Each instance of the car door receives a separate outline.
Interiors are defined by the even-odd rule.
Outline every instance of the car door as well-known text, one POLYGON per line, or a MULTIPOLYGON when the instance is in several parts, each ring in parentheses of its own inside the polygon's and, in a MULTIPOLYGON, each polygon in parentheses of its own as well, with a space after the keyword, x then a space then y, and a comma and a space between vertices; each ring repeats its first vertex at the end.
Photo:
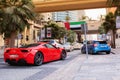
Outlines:
POLYGON ((51 61, 52 57, 51 50, 52 49, 48 48, 49 47, 45 44, 44 44, 42 49, 41 50, 44 54, 44 62, 46 62, 51 61))
POLYGON ((46 45, 49 50, 50 55, 51 53, 50 58, 51 56, 51 62, 53 60, 57 60, 60 55, 59 50, 59 49, 50 44, 46 44, 46 45))

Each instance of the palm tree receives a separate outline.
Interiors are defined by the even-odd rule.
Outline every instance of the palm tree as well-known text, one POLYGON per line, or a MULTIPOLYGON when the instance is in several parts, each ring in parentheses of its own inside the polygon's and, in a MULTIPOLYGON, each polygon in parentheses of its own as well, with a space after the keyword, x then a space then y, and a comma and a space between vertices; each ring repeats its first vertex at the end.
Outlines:
MULTIPOLYGON (((105 21, 103 22, 103 24, 102 24, 102 29, 101 30, 104 29, 103 32, 108 33, 108 32, 111 32, 111 37, 113 37, 111 38, 111 44, 113 48, 115 48, 115 34, 116 34, 116 23, 115 23, 115 17, 113 13, 110 12, 110 13, 109 13, 105 16, 105 21)), ((100 30, 100 29, 99 30, 100 30)))
POLYGON ((98 29, 98 32, 101 34, 105 34, 104 26, 101 25, 98 29))
POLYGON ((29 28, 30 24, 29 24, 28 20, 35 20, 34 16, 34 12, 33 11, 34 5, 33 5, 31 0, 0 0, 0 33, 3 34, 4 34, 5 39, 8 39, 9 37, 9 47, 14 47, 15 39, 17 34, 23 31, 24 31, 25 27, 29 28))
POLYGON ((68 14, 65 18, 66 22, 69 22, 70 18, 68 14))
POLYGON ((69 22, 70 19, 69 12, 70 11, 66 11, 66 17, 65 18, 66 22, 69 22))
POLYGON ((69 42, 73 43, 75 41, 76 33, 75 32, 71 30, 67 30, 67 35, 66 33, 67 37, 67 42, 69 42))
POLYGON ((88 21, 93 20, 87 16, 82 16, 81 20, 83 20, 87 21, 88 19, 88 21))
POLYGON ((107 4, 110 6, 117 6, 115 7, 120 6, 120 1, 118 0, 107 0, 107 4))
POLYGON ((115 12, 115 16, 119 15, 120 17, 120 0, 107 0, 107 5, 111 7, 113 7, 113 6, 117 8, 115 12))
POLYGON ((45 16, 40 13, 38 13, 35 15, 36 19, 36 23, 38 24, 42 24, 44 20, 44 18, 45 16))
MULTIPOLYGON (((120 16, 120 0, 107 0, 107 5, 111 6, 109 7, 114 7, 112 6, 116 7, 116 10, 114 16, 115 14, 115 19, 116 17, 116 16, 120 16)), ((115 35, 113 35, 113 38, 115 38, 115 35)), ((114 30, 116 32, 114 34, 117 32, 114 30)), ((114 43, 115 43, 115 42, 114 41, 114 43)))

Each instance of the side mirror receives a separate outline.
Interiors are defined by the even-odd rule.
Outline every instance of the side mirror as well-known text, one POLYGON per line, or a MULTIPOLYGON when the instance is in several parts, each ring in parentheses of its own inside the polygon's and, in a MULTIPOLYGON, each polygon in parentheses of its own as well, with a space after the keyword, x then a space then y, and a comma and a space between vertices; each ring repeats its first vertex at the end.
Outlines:
POLYGON ((57 47, 57 49, 60 49, 60 47, 57 47))

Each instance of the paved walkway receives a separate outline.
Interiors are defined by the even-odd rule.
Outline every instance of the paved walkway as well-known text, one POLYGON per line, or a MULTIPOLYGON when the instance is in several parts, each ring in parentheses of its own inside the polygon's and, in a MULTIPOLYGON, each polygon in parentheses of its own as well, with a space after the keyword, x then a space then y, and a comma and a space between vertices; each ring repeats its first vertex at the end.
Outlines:
POLYGON ((81 66, 78 72, 73 80, 120 80, 120 54, 117 54, 113 55, 115 54, 111 54, 109 55, 89 55, 89 58, 87 60, 86 59, 82 65, 81 63, 81 66))
POLYGON ((87 59, 82 63, 80 68, 78 72, 74 78, 73 80, 120 80, 120 48, 116 49, 112 49, 112 53, 109 55, 89 55, 89 58, 87 59))
POLYGON ((120 80, 120 49, 112 49, 112 51, 113 53, 107 55, 105 54, 92 55, 88 55, 88 59, 86 59, 86 58, 82 56, 82 55, 86 56, 83 54, 82 54, 72 61, 72 64, 70 63, 58 70, 53 73, 52 73, 45 78, 41 80, 120 80))

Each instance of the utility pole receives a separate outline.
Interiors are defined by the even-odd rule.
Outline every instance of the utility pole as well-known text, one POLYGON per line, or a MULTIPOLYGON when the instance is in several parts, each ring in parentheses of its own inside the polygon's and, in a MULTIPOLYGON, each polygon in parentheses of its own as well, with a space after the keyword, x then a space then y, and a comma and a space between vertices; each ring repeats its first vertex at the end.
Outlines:
POLYGON ((87 36, 86 38, 87 33, 86 35, 87 29, 87 24, 84 24, 84 31, 85 39, 86 51, 86 57, 88 60, 88 53, 87 40, 87 36))
POLYGON ((85 41, 85 45, 86 55, 87 60, 88 58, 88 53, 87 40, 87 36, 86 38, 87 32, 87 24, 85 22, 83 26, 82 24, 81 31, 84 32, 85 41))

